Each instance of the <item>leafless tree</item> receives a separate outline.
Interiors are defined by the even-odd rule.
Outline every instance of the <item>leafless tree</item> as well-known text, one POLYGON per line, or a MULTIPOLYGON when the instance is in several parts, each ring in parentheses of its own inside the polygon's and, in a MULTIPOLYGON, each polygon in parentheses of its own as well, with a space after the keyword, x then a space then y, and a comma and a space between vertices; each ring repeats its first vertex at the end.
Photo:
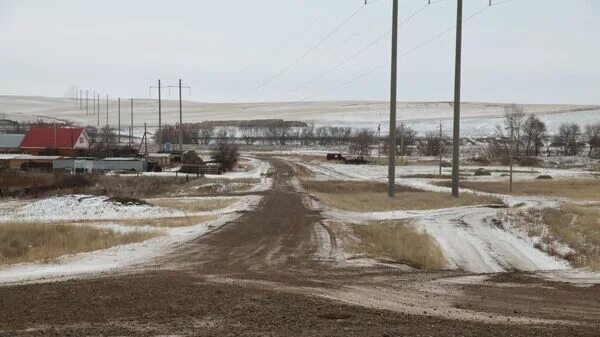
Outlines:
POLYGON ((198 139, 199 143, 205 145, 209 145, 212 138, 214 134, 214 127, 212 126, 204 125, 206 126, 201 126, 198 131, 198 139))
MULTIPOLYGON (((179 126, 171 125, 164 125, 161 130, 156 132, 153 136, 153 141, 157 142, 159 134, 161 135, 161 141, 164 143, 171 142, 169 143, 175 144, 179 142, 179 126)), ((183 143, 185 144, 189 144, 193 143, 197 132, 193 127, 188 125, 184 125, 182 129, 183 143)))
POLYGON ((594 152, 594 150, 600 149, 600 123, 594 123, 596 124, 587 125, 585 131, 585 136, 586 140, 588 143, 590 148, 588 154, 588 156, 592 156, 594 152))
POLYGON ((239 131, 241 136, 244 141, 245 144, 248 145, 254 144, 259 133, 258 132, 257 128, 253 127, 241 127, 239 131))
POLYGON ((420 151, 421 155, 428 156, 438 156, 444 153, 446 149, 444 141, 437 132, 427 132, 424 139, 420 141, 418 146, 420 151))
POLYGON ((291 129, 291 127, 282 121, 280 122, 274 123, 266 128, 267 137, 280 145, 286 145, 286 139, 291 129))
POLYGON ((523 122, 522 127, 522 134, 523 142, 525 146, 525 156, 539 156, 541 148, 543 147, 547 129, 545 123, 531 113, 528 118, 523 122))
POLYGON ((239 157, 238 145, 233 143, 226 140, 220 139, 212 152, 211 157, 216 161, 220 162, 225 169, 230 170, 235 167, 239 157))
POLYGON ((375 141, 375 135, 373 131, 368 129, 363 129, 355 134, 349 146, 349 153, 362 156, 369 156, 371 147, 375 141))
POLYGON ((580 148, 579 138, 581 134, 581 130, 580 126, 575 123, 564 123, 560 125, 558 134, 555 138, 555 143, 559 144, 562 149, 563 155, 570 156, 575 156, 579 154, 580 148))
POLYGON ((500 138, 509 138, 510 141, 505 143, 508 151, 511 151, 516 156, 521 156, 522 130, 526 115, 523 106, 516 104, 511 104, 506 106, 505 105, 504 126, 496 126, 497 134, 500 138), (514 149, 508 148, 514 144, 514 149))

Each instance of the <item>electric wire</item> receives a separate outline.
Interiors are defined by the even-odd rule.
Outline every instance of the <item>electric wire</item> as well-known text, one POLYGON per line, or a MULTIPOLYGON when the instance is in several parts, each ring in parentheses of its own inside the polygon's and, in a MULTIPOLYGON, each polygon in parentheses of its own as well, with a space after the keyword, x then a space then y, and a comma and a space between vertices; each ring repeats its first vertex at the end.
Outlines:
POLYGON ((259 90, 270 83, 275 79, 281 76, 298 64, 319 47, 342 28, 351 20, 361 12, 367 5, 363 5, 349 16, 343 20, 343 21, 324 37, 306 51, 299 57, 276 73, 265 80, 252 90, 251 93, 259 90))
MULTIPOLYGON (((333 67, 303 83, 291 90, 287 92, 282 95, 278 96, 278 98, 284 97, 296 92, 301 89, 315 82, 331 73, 340 68, 372 47, 378 43, 391 34, 391 30, 389 30, 378 37, 373 41, 344 60, 333 67)), ((398 24, 399 27, 403 26, 415 17, 426 9, 430 5, 428 4, 413 13, 406 18, 398 24)))
MULTIPOLYGON (((373 73, 383 67, 388 65, 386 63, 382 63, 372 68, 366 72, 359 75, 341 84, 317 93, 310 95, 300 100, 303 101, 308 101, 313 99, 319 96, 328 94, 348 85, 365 77, 373 73)), ((398 60, 408 56, 411 54, 432 43, 455 29, 456 29, 456 24, 437 34, 431 38, 413 48, 406 52, 398 56, 398 60)), ((490 6, 486 6, 467 17, 462 20, 463 24, 478 15, 484 12, 490 6)), ((514 1, 512 0, 504 0, 507 1, 514 1)))

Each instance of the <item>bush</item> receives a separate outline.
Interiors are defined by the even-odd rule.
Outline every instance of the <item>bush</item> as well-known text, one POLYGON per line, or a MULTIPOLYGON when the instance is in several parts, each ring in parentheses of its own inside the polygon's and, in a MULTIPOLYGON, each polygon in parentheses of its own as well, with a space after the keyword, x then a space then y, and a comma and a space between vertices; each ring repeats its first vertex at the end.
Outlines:
POLYGON ((217 145, 213 151, 211 157, 216 161, 222 164, 223 168, 227 170, 233 169, 237 163, 239 157, 239 153, 238 146, 232 143, 221 141, 217 145))
POLYGON ((537 179, 542 180, 549 180, 553 179, 552 176, 548 175, 541 175, 537 177, 537 179))
POLYGON ((491 176, 491 172, 483 168, 479 168, 475 171, 474 175, 477 176, 491 176))

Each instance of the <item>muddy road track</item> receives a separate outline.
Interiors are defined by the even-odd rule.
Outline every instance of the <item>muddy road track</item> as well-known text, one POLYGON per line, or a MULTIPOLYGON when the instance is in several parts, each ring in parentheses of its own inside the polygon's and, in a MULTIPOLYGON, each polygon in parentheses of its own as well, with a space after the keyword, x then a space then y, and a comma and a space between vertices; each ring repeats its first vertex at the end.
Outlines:
POLYGON ((319 212, 308 209, 303 202, 304 195, 293 188, 294 169, 281 160, 270 159, 274 169, 273 189, 265 192, 259 207, 215 231, 185 244, 149 266, 91 279, 77 279, 57 282, 0 287, 0 336, 470 336, 598 336, 600 317, 600 287, 577 288, 569 285, 540 281, 523 274, 505 274, 484 282, 485 277, 457 272, 421 272, 387 266, 354 266, 319 260, 316 255, 324 240, 331 242, 331 250, 337 249, 332 232, 322 227, 319 212))

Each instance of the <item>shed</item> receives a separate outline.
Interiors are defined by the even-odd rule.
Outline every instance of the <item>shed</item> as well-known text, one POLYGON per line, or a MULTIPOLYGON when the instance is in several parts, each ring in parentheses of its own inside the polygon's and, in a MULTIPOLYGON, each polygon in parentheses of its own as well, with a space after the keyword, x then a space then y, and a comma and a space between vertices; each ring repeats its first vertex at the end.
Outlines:
POLYGON ((0 134, 0 153, 20 153, 21 151, 20 146, 25 136, 24 134, 0 134))

